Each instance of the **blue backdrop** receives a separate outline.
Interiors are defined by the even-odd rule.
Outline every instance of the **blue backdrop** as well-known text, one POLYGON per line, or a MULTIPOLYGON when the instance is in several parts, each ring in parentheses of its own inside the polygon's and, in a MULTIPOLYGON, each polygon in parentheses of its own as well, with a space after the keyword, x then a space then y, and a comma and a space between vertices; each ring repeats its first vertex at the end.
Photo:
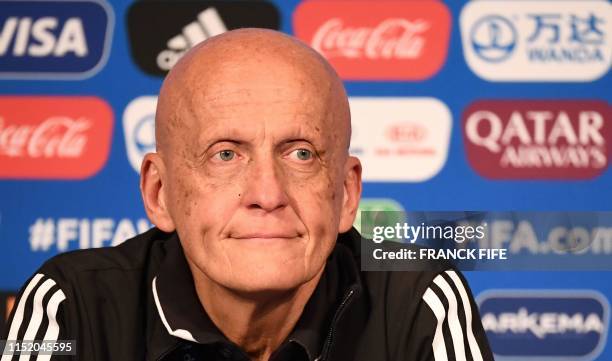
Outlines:
MULTIPOLYGON (((89 35, 88 24, 84 25, 91 56, 99 56, 99 66, 88 74, 56 75, 57 67, 69 73, 72 59, 57 63, 45 74, 33 63, 10 46, 3 54, 0 40, 0 97, 30 95, 95 96, 110 104, 113 116, 108 159, 96 174, 82 179, 58 176, 53 179, 37 175, 23 176, 14 164, 1 159, 9 157, 0 139, 0 167, 16 167, 0 171, 0 274, 0 290, 15 291, 45 260, 62 251, 94 246, 108 246, 148 227, 138 188, 139 176, 130 162, 126 145, 125 122, 126 107, 137 97, 156 95, 162 82, 161 77, 144 73, 133 59, 128 31, 128 10, 134 2, 126 0, 112 0, 105 3, 108 19, 99 10, 83 8, 83 18, 96 26, 97 33, 89 35), (109 37, 105 56, 103 32, 109 37)), ((467 3, 454 1, 443 4, 450 14, 450 34, 446 56, 439 70, 426 79, 380 79, 346 80, 345 85, 350 97, 425 97, 437 99, 445 105, 451 116, 450 139, 447 156, 439 170, 425 180, 364 180, 363 199, 391 199, 407 210, 584 211, 612 211, 612 173, 607 165, 595 176, 584 179, 565 179, 555 176, 544 179, 488 179, 477 173, 468 160, 464 134, 464 111, 473 102, 483 100, 599 100, 608 105, 612 97, 612 78, 609 71, 612 42, 612 13, 609 2, 603 1, 606 11, 595 13, 604 21, 588 23, 587 18, 576 10, 577 17, 585 18, 583 34, 595 37, 590 40, 602 51, 600 65, 593 65, 586 61, 575 63, 582 67, 605 66, 603 74, 583 80, 538 80, 494 81, 482 78, 469 67, 462 42, 461 15, 467 3)), ((475 296, 491 290, 574 290, 595 292, 603 307, 597 312, 604 328, 591 334, 602 338, 605 346, 596 360, 612 360, 612 347, 608 345, 608 305, 612 295, 612 283, 608 272, 532 272, 470 272, 466 274, 475 296)), ((525 331, 515 333, 528 347, 545 348, 552 344, 550 337, 568 337, 579 343, 584 341, 579 331, 557 331, 549 337, 539 338, 525 331)), ((300 2, 292 0, 272 0, 278 10, 281 30, 294 35, 294 13, 300 2)), ((0 107, 0 134, 7 134, 11 119, 17 122, 21 109, 6 111, 0 107)), ((602 132, 608 159, 610 155, 610 108, 602 113, 608 130, 602 132)), ((146 150, 147 128, 134 139, 138 151, 146 150)), ((0 28, 9 38, 7 23, 11 14, 0 10, 0 28)), ((565 311, 557 309, 558 301, 548 311, 573 315, 581 307, 574 304, 565 311)), ((599 350, 594 346, 587 351, 596 351, 592 356, 565 354, 553 356, 571 356, 581 360, 593 359, 599 350)), ((574 8, 563 10, 562 1, 548 1, 556 4, 562 17, 573 12, 574 8)), ((504 25, 498 25, 498 41, 505 42, 504 25)), ((516 20, 505 12, 504 4, 498 3, 499 15, 516 20)), ((559 67, 558 75, 561 79, 573 70, 559 67)), ((382 3, 373 1, 365 3, 375 11, 382 3)), ((18 18, 28 10, 10 8, 18 18)), ((495 353, 508 356, 502 342, 495 353)), ((593 2, 584 1, 587 14, 593 2)), ((399 172, 413 172, 409 166, 403 171, 399 162, 399 172)), ((549 27, 543 35, 554 37, 549 27)), ((580 170, 570 169, 567 174, 574 172, 580 177, 580 170)), ((411 1, 395 1, 410 7, 411 1)), ((345 1, 349 13, 353 2, 345 1)), ((539 12, 550 14, 551 10, 547 8, 539 12)), ((85 67, 93 65, 88 57, 85 67)), ((88 137, 104 136, 94 132, 88 137)), ((63 167, 55 162, 49 167, 63 167)), ((0 1, 2 8, 9 2, 0 1)))

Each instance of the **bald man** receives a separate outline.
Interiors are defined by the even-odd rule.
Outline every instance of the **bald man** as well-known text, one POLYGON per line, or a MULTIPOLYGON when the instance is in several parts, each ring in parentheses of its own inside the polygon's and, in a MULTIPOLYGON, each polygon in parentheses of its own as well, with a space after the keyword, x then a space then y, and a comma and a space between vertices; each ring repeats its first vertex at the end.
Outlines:
MULTIPOLYGON (((141 168, 141 191, 145 209, 155 228, 114 248, 79 251, 58 256, 45 264, 24 286, 6 334, 9 340, 76 340, 77 360, 326 360, 492 360, 473 298, 462 276, 442 266, 435 272, 359 272, 360 235, 352 227, 361 194, 361 166, 358 159, 349 155, 350 115, 346 93, 338 76, 322 56, 293 38, 270 30, 248 29, 231 31, 205 41, 187 53, 166 77, 160 92, 156 117, 157 152, 146 155, 141 168)), ((18 352, 8 352, 1 361, 21 359, 18 352)), ((57 355, 38 356, 37 360, 70 358, 57 355)))

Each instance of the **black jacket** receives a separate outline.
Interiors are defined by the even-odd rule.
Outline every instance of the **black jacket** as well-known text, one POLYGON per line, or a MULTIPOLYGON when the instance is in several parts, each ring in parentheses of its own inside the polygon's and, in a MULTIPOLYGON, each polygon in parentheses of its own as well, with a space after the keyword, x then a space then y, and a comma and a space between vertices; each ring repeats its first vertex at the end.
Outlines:
MULTIPOLYGON (((46 263, 22 288, 2 338, 12 340, 76 340, 77 357, 52 355, 51 360, 73 359, 98 361, 147 360, 248 360, 246 354, 224 336, 209 318, 198 300, 191 275, 176 233, 166 234, 155 228, 116 247, 78 251, 58 255, 46 263)), ((355 230, 339 235, 337 245, 328 260, 324 274, 289 337, 272 355, 272 360, 378 361, 442 360, 493 360, 473 297, 462 275, 440 264, 436 272, 359 272, 360 236, 355 230)), ((4 355, 1 361, 18 360, 19 352, 11 356, 4 355)), ((30 360, 37 360, 33 352, 30 360)))

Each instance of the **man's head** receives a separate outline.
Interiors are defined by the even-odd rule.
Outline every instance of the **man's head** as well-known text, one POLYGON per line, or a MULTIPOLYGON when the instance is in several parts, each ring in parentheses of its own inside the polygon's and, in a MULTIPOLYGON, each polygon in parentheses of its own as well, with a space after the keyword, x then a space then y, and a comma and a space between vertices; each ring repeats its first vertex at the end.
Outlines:
POLYGON ((314 51, 291 37, 274 31, 258 29, 245 29, 228 32, 208 40, 195 47, 182 58, 167 76, 160 91, 156 117, 157 153, 146 154, 141 171, 141 189, 147 214, 155 225, 166 232, 177 231, 189 263, 209 279, 226 288, 241 292, 255 292, 293 289, 319 275, 339 233, 350 229, 356 213, 361 191, 361 166, 357 159, 348 155, 350 136, 350 115, 346 94, 339 78, 325 60, 314 51))

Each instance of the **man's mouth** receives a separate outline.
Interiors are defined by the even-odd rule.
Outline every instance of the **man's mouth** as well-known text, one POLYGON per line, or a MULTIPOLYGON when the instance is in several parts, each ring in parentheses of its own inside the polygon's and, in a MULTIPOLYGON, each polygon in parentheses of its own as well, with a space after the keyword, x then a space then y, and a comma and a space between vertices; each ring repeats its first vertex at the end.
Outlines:
POLYGON ((294 233, 293 234, 285 233, 248 233, 244 234, 231 235, 231 238, 238 239, 290 239, 298 237, 298 234, 294 233))

